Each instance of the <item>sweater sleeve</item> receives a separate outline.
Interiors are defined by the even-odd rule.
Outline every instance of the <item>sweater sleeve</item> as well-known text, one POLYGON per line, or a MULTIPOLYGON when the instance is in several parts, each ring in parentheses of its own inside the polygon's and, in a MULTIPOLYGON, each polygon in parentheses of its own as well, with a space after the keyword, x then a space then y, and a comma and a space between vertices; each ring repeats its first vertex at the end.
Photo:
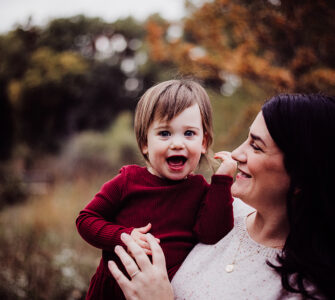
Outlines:
POLYGON ((124 232, 130 234, 134 227, 127 228, 116 224, 112 221, 116 215, 122 199, 122 188, 125 179, 125 175, 121 173, 110 181, 104 184, 101 189, 90 202, 79 214, 76 221, 77 230, 84 240, 95 247, 105 250, 113 251, 116 245, 126 246, 120 241, 120 235, 124 232))
POLYGON ((233 211, 233 198, 231 194, 231 186, 233 182, 233 178, 225 175, 212 175, 212 181, 205 194, 200 207, 194 229, 196 235, 199 242, 207 244, 213 244, 217 242, 227 234, 233 227, 234 222, 233 211))

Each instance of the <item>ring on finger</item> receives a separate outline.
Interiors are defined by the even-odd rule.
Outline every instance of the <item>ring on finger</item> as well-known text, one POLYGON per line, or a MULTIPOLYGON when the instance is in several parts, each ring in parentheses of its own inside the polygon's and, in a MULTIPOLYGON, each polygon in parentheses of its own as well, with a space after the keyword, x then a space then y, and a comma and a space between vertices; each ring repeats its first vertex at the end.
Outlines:
POLYGON ((139 269, 137 270, 130 275, 131 278, 134 278, 139 272, 140 274, 140 270, 139 269))

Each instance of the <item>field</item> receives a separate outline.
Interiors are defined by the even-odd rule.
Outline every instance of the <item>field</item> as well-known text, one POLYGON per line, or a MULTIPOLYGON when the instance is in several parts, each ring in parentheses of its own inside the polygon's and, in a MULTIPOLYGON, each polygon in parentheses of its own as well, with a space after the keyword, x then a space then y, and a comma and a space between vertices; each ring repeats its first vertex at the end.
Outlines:
POLYGON ((83 299, 90 279, 99 261, 100 251, 86 244, 78 235, 75 226, 75 219, 79 211, 98 189, 101 181, 96 178, 95 182, 82 180, 70 183, 57 183, 56 187, 51 187, 46 195, 38 196, 31 196, 28 201, 22 204, 4 209, 0 215, 0 240, 1 248, 0 259, 1 263, 0 280, 0 299, 83 299))
POLYGON ((17 299, 61 299, 65 300, 84 299, 89 282, 99 262, 101 252, 86 243, 78 234, 75 225, 75 220, 80 210, 91 200, 102 184, 115 175, 119 167, 128 163, 140 163, 135 140, 132 131, 131 113, 123 113, 109 130, 103 133, 93 132, 86 132, 74 138, 65 145, 63 151, 58 156, 36 161, 34 173, 30 173, 26 181, 26 189, 29 195, 27 201, 15 205, 7 206, 0 211, 0 299, 8 300, 17 299))

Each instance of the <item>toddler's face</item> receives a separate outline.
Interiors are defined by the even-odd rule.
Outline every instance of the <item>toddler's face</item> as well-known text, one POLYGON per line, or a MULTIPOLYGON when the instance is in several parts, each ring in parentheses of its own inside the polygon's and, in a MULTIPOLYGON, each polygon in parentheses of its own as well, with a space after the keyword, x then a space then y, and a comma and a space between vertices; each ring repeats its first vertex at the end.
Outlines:
POLYGON ((150 164, 149 171, 154 175, 172 180, 180 180, 185 178, 197 168, 201 155, 206 153, 206 138, 204 135, 200 110, 198 104, 194 104, 183 111, 169 122, 155 118, 148 130, 147 139, 147 145, 142 148, 143 154, 147 155, 150 164))

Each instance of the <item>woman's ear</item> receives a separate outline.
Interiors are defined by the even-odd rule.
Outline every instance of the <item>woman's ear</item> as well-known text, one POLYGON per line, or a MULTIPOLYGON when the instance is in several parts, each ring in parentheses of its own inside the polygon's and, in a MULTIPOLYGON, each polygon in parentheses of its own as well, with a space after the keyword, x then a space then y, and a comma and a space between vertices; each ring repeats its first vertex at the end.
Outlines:
POLYGON ((202 148, 201 152, 202 154, 206 154, 207 153, 208 143, 208 134, 206 133, 204 133, 203 138, 202 144, 202 148))

